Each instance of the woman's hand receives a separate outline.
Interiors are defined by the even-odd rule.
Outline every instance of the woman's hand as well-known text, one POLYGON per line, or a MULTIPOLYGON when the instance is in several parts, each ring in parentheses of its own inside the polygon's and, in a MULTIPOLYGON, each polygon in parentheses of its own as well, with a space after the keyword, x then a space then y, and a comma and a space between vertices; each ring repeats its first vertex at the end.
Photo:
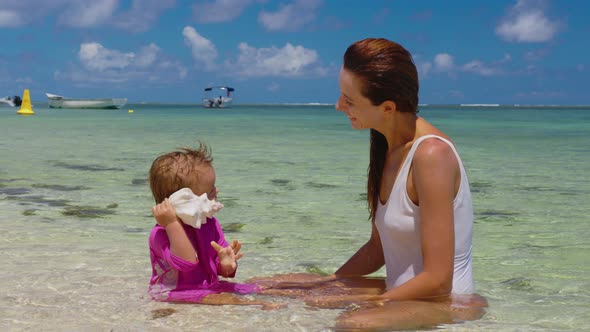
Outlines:
POLYGON ((152 211, 157 223, 161 226, 165 227, 170 224, 178 221, 174 208, 169 201, 167 197, 164 201, 152 207, 152 211))
POLYGON ((220 270, 222 276, 226 277, 232 274, 236 270, 237 266, 237 262, 243 255, 243 253, 238 253, 242 246, 239 241, 233 240, 230 246, 224 248, 214 241, 210 243, 217 253, 220 261, 220 270))
POLYGON ((324 276, 319 276, 311 280, 291 281, 286 281, 280 282, 272 286, 272 288, 277 289, 288 289, 292 288, 303 289, 307 289, 320 288, 326 286, 327 284, 337 280, 337 278, 335 274, 324 276))

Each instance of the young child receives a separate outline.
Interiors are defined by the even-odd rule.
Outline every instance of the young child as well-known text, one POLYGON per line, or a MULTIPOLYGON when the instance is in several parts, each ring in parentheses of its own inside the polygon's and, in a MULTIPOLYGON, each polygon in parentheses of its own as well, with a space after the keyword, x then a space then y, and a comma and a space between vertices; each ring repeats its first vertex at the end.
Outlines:
POLYGON ((237 296, 231 293, 245 294, 258 292, 258 286, 251 284, 240 284, 219 280, 219 276, 233 279, 237 268, 237 261, 242 257, 240 241, 234 240, 230 245, 226 242, 219 221, 209 213, 207 219, 192 226, 183 222, 178 216, 172 203, 169 199, 172 194, 179 192, 186 193, 188 189, 197 196, 201 196, 205 203, 222 205, 215 202, 218 191, 215 185, 216 179, 210 149, 201 142, 197 149, 185 148, 159 156, 153 163, 149 172, 150 189, 157 204, 151 209, 157 222, 149 237, 150 257, 153 271, 149 290, 154 300, 161 301, 212 304, 234 304, 261 305, 268 310, 278 306, 273 304, 237 296))

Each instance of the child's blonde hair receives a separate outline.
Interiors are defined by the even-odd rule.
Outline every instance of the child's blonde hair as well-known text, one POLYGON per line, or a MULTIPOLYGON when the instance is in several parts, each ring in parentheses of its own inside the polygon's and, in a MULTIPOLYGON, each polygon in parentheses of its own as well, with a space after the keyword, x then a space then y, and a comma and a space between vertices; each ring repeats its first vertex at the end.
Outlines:
POLYGON ((161 155, 157 158, 153 162, 149 172, 149 181, 151 190, 156 203, 160 203, 175 192, 185 187, 192 187, 198 184, 199 178, 199 174, 198 167, 204 165, 211 166, 213 160, 210 147, 200 141, 198 149, 184 148, 161 155))

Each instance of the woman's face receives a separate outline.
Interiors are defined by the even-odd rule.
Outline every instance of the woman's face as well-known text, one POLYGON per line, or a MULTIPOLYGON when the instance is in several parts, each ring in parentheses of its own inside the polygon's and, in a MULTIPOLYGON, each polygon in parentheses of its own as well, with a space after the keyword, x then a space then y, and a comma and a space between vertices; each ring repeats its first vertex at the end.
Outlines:
POLYGON ((353 128, 356 129, 361 129, 376 128, 383 120, 383 114, 379 111, 379 107, 373 105, 368 98, 364 97, 361 93, 362 84, 361 80, 345 69, 343 67, 340 72, 339 78, 340 96, 335 106, 336 110, 344 112, 349 119, 353 128))

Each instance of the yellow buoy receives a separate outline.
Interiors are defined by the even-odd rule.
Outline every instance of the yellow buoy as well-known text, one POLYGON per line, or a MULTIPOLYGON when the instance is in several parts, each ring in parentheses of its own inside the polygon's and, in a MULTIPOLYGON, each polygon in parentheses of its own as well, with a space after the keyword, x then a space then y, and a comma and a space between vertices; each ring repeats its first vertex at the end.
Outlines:
POLYGON ((135 111, 131 109, 130 110, 129 108, 128 113, 132 113, 135 111))
POLYGON ((35 114, 32 108, 30 97, 29 89, 25 89, 23 93, 22 103, 20 108, 17 112, 17 114, 24 115, 31 115, 35 114))

